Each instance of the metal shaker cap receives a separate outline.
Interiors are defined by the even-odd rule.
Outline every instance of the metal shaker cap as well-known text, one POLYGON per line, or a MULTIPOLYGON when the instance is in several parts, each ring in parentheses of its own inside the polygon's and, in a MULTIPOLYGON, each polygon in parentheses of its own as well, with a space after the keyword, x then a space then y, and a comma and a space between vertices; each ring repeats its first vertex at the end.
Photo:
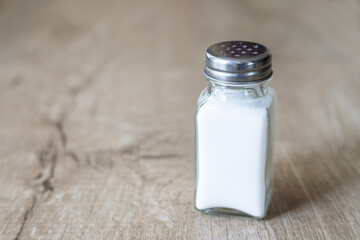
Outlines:
POLYGON ((272 76, 271 51, 266 47, 258 43, 243 41, 227 41, 214 44, 208 48, 205 54, 205 64, 204 75, 212 81, 236 84, 242 84, 263 81, 271 78, 272 76))

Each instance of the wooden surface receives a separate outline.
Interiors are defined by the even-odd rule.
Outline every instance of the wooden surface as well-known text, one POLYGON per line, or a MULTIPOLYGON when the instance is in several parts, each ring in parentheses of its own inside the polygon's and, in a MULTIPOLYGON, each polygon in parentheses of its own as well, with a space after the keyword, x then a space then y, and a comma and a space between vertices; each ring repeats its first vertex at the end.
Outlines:
POLYGON ((359 1, 161 1, 27 1, 0 1, 0 239, 360 239, 360 5, 359 1), (259 41, 272 49, 275 76, 271 84, 278 92, 277 132, 275 146, 275 183, 273 197, 266 220, 257 220, 228 216, 204 215, 194 210, 194 158, 193 115, 197 98, 205 83, 202 75, 204 50, 213 42, 234 39, 259 41))

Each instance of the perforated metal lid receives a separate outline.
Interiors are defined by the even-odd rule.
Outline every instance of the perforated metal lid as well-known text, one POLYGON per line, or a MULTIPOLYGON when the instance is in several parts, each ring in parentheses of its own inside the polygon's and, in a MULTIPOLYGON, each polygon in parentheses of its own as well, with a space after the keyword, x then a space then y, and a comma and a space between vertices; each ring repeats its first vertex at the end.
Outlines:
POLYGON ((266 47, 258 43, 242 41, 227 41, 214 44, 208 48, 205 54, 205 64, 204 75, 213 81, 240 84, 262 81, 271 78, 272 74, 271 51, 266 47))

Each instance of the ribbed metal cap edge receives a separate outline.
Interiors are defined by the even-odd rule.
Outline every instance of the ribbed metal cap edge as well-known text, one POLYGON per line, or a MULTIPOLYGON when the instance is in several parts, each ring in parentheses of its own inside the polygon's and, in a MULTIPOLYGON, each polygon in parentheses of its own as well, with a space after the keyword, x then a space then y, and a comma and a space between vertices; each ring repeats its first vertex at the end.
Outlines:
POLYGON ((222 82, 227 82, 235 84, 237 83, 242 84, 263 81, 271 78, 273 73, 271 60, 272 56, 271 51, 265 46, 255 42, 239 41, 229 41, 225 42, 222 42, 211 45, 205 52, 205 66, 204 73, 205 77, 213 81, 222 82))

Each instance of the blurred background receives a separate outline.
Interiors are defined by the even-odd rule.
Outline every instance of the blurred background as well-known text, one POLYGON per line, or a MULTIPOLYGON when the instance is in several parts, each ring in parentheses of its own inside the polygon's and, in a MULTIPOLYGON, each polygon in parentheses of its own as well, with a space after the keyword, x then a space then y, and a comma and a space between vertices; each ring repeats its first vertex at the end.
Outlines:
POLYGON ((107 239, 111 238, 134 239, 251 239, 355 239, 359 236, 360 196, 360 93, 360 2, 356 0, 332 1, 328 0, 312 1, 237 1, 233 0, 211 1, 48 1, 0 0, 0 239, 107 239), (210 44, 228 40, 244 40, 262 43, 272 50, 274 75, 271 85, 278 92, 277 132, 275 146, 275 189, 267 220, 255 221, 230 217, 205 215, 195 212, 193 205, 194 163, 193 116, 198 96, 207 83, 202 75, 204 52, 210 44))

